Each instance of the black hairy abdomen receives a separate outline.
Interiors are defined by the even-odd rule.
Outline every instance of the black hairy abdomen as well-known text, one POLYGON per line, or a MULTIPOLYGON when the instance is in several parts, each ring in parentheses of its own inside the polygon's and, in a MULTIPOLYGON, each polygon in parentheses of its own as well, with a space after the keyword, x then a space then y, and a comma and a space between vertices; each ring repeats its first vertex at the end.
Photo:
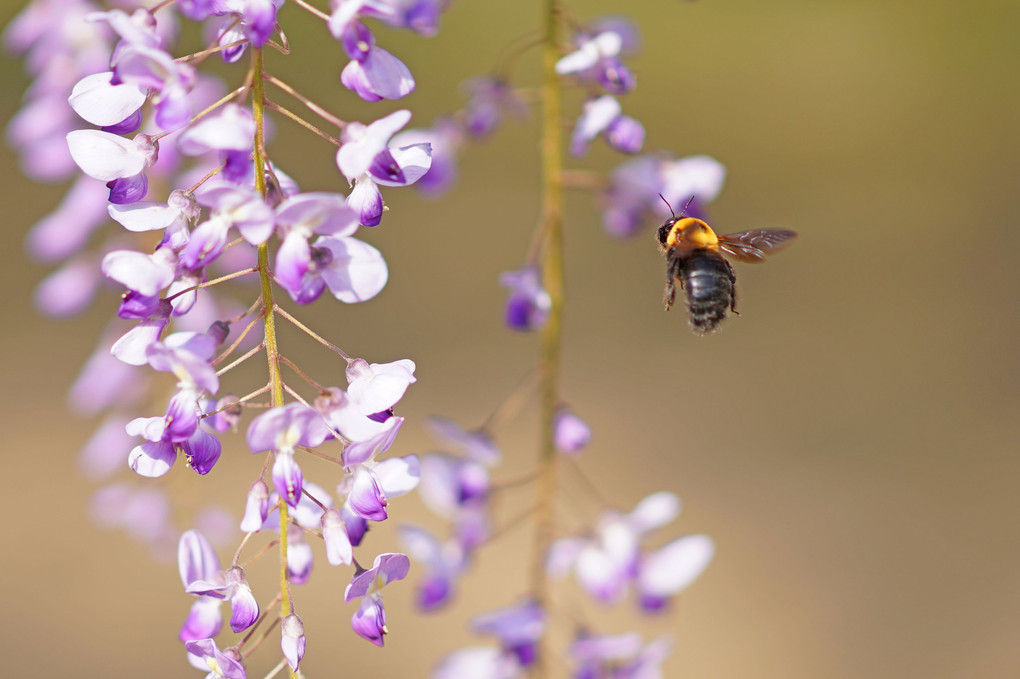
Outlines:
POLYGON ((735 310, 735 275, 731 265, 718 253, 707 250, 696 250, 689 255, 678 260, 676 266, 676 276, 680 281, 688 302, 690 325, 695 332, 705 333, 714 330, 725 317, 729 309, 735 310))

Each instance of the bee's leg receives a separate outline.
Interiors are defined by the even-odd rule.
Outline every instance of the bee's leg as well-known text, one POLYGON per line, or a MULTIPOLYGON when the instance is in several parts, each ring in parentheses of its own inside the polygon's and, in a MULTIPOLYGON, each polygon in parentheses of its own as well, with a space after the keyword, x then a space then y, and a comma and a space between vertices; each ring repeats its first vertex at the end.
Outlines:
POLYGON ((676 290, 673 276, 669 275, 667 278, 667 282, 665 288, 663 300, 664 300, 665 310, 669 310, 674 303, 676 290))
POLYGON ((732 266, 731 266, 727 260, 728 276, 730 281, 732 293, 731 291, 730 310, 736 315, 740 315, 736 308, 737 296, 736 277, 732 266))

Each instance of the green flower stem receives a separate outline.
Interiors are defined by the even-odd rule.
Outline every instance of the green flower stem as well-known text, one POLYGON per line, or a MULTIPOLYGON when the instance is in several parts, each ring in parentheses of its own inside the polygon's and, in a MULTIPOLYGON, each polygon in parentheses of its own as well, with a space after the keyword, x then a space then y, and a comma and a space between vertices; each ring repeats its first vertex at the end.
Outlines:
MULTIPOLYGON (((258 246, 258 269, 264 313, 265 346, 268 364, 271 406, 283 406, 284 387, 280 369, 280 358, 275 325, 274 302, 269 263, 268 242, 258 246)), ((263 50, 257 47, 253 51, 253 115, 255 123, 255 131, 253 155, 255 187, 257 192, 263 196, 267 195, 267 185, 265 177, 266 158, 264 154, 265 96, 263 70, 263 50)), ((287 534, 289 523, 288 507, 281 497, 279 504, 279 527, 281 619, 290 614, 292 608, 290 598, 287 562, 287 534)))
MULTIPOLYGON (((564 289, 563 256, 563 157, 561 80, 554 67, 560 58, 561 30, 561 9, 559 0, 544 0, 543 55, 541 167, 543 201, 540 228, 542 234, 541 263, 544 287, 551 300, 550 314, 540 336, 539 386, 541 417, 541 449, 539 462, 531 586, 536 602, 548 611, 548 581, 545 571, 546 554, 554 534, 557 457, 553 437, 553 418, 559 403, 559 377, 561 354, 561 326, 564 289)), ((536 677, 547 676, 549 654, 548 633, 543 636, 535 670, 536 677)))

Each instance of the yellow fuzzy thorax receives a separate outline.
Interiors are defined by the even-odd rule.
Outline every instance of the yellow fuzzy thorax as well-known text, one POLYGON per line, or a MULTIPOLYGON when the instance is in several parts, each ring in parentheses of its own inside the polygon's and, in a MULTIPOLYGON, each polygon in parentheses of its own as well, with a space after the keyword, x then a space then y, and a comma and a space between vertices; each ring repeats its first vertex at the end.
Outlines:
POLYGON ((666 247, 680 246, 685 247, 715 249, 719 243, 717 235, 707 224, 701 220, 693 218, 681 218, 674 224, 667 237, 666 247))

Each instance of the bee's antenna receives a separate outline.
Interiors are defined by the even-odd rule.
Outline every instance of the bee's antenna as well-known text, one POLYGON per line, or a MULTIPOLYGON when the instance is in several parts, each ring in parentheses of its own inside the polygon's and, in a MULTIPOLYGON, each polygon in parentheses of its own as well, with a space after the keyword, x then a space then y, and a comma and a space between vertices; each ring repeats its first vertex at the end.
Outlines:
MULTIPOLYGON (((664 197, 660 192, 659 196, 667 206, 670 210, 672 216, 674 220, 678 219, 673 211, 671 206, 670 204, 664 197)), ((684 213, 681 213, 681 217, 682 215, 684 213)))
POLYGON ((681 213, 681 218, 686 212, 686 211, 690 205, 693 201, 695 197, 696 196, 692 195, 685 205, 681 213))

